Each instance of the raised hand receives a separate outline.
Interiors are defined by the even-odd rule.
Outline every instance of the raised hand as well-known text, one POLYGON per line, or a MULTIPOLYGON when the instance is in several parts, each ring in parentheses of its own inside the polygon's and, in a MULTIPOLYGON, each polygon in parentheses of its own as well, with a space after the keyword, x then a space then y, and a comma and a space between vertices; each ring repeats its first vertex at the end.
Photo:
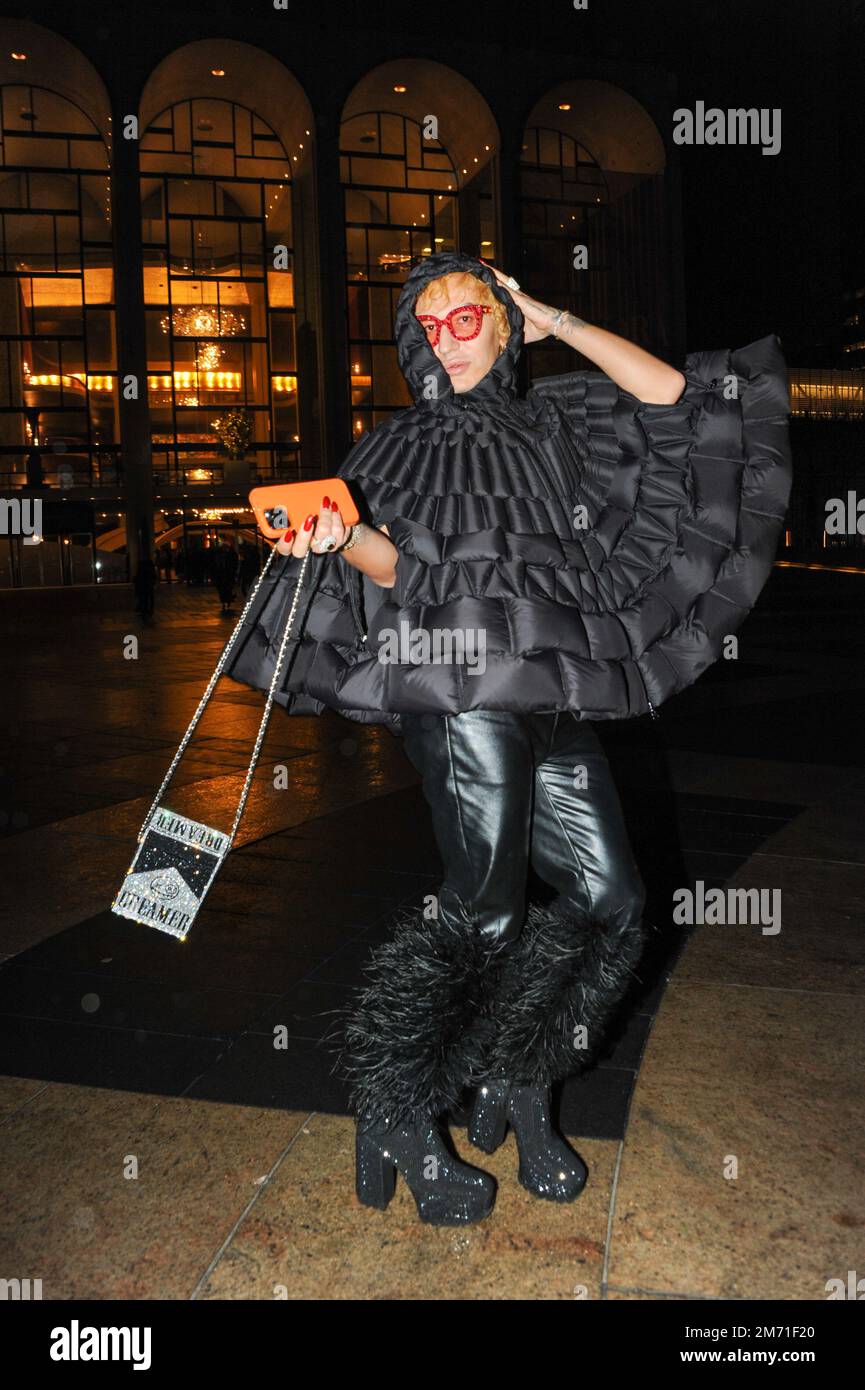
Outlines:
POLYGON ((524 344, 539 341, 546 337, 553 331, 554 321, 559 311, 534 299, 508 282, 512 279, 493 265, 484 262, 496 276, 500 284, 507 290, 523 313, 525 321, 524 332, 524 344))

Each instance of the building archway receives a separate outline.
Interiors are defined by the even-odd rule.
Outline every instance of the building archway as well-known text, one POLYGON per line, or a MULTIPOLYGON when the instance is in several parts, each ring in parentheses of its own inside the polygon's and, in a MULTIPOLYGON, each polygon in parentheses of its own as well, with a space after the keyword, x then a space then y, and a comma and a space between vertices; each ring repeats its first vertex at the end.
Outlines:
MULTIPOLYGON (((553 86, 536 102, 526 122, 520 161, 520 210, 523 259, 519 280, 534 298, 569 310, 586 321, 607 328, 667 359, 673 352, 665 145, 646 107, 624 90, 604 81, 578 79, 553 86), (579 247, 585 247, 586 266, 579 263, 579 247)), ((531 378, 574 369, 573 351, 543 340, 527 348, 531 378)))
POLYGON ((6 488, 46 486, 67 488, 116 483, 120 439, 118 411, 111 192, 111 116, 106 87, 88 60, 66 39, 35 23, 5 19, 0 22, 0 207, 4 228, 4 274, 0 283, 0 484, 6 488))
POLYGON ((412 401, 397 361, 392 332, 397 299, 412 265, 436 251, 457 249, 492 259, 497 239, 494 192, 497 175, 498 130, 485 99, 464 77, 442 64, 408 58, 382 63, 358 82, 344 105, 340 139, 340 172, 345 208, 347 280, 346 289, 352 433, 354 439, 412 401))
POLYGON ((229 484, 244 492, 256 481, 300 475, 302 449, 296 327, 295 202, 298 179, 310 176, 313 125, 310 106, 293 75, 268 53, 227 39, 191 43, 169 55, 149 78, 142 95, 140 156, 143 265, 154 475, 162 485, 229 484))

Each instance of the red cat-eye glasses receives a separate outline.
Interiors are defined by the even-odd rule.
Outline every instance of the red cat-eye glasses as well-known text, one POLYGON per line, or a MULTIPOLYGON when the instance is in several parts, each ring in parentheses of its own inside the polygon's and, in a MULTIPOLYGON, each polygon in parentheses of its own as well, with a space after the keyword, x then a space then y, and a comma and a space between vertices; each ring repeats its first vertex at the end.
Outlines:
POLYGON ((478 304, 467 304, 453 308, 443 319, 431 314, 420 314, 416 316, 426 331, 428 340, 433 347, 439 343, 442 326, 446 324, 451 335, 459 341, 466 341, 475 338, 481 330, 484 314, 492 313, 492 306, 478 304))

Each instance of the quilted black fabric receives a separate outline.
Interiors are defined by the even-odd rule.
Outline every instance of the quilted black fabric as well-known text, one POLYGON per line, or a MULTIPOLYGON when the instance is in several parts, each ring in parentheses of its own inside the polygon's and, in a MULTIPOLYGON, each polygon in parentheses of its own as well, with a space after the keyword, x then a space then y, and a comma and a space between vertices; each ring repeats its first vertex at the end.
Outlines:
MULTIPOLYGON (((473 708, 574 712, 579 718, 616 719, 652 712, 696 680, 720 655, 724 638, 739 628, 768 578, 789 499, 792 476, 786 367, 777 336, 771 335, 740 349, 693 352, 684 363, 685 390, 674 405, 646 404, 598 371, 576 372, 540 380, 520 399, 515 378, 523 340, 523 313, 484 264, 459 252, 426 258, 406 277, 394 325, 399 362, 415 402, 360 438, 340 468, 367 522, 387 525, 399 554, 395 588, 381 589, 335 554, 310 557, 301 620, 276 700, 292 714, 319 713, 328 706, 354 721, 384 724, 399 733, 401 712, 455 713, 473 708), (414 300, 429 279, 464 269, 486 282, 507 307, 511 333, 507 346, 478 386, 457 394, 414 315, 414 300), (449 643, 448 632, 466 640, 465 655, 449 643)), ((276 558, 245 619, 225 673, 255 689, 268 690, 302 561, 276 558)))

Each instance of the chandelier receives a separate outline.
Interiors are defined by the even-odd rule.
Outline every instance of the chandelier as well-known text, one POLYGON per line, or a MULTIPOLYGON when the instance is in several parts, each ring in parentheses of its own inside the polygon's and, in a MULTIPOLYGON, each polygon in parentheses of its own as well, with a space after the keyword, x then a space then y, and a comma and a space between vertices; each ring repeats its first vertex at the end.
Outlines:
POLYGON ((224 355, 224 349, 217 344, 208 343, 201 346, 197 355, 197 366, 204 371, 215 371, 218 367, 220 361, 224 355))
POLYGON ((175 336, 208 337, 227 337, 234 336, 244 331, 245 323, 243 316, 231 310, 215 304, 201 304, 197 305, 179 305, 173 309, 170 318, 167 314, 160 321, 161 329, 167 334, 171 328, 175 336))

